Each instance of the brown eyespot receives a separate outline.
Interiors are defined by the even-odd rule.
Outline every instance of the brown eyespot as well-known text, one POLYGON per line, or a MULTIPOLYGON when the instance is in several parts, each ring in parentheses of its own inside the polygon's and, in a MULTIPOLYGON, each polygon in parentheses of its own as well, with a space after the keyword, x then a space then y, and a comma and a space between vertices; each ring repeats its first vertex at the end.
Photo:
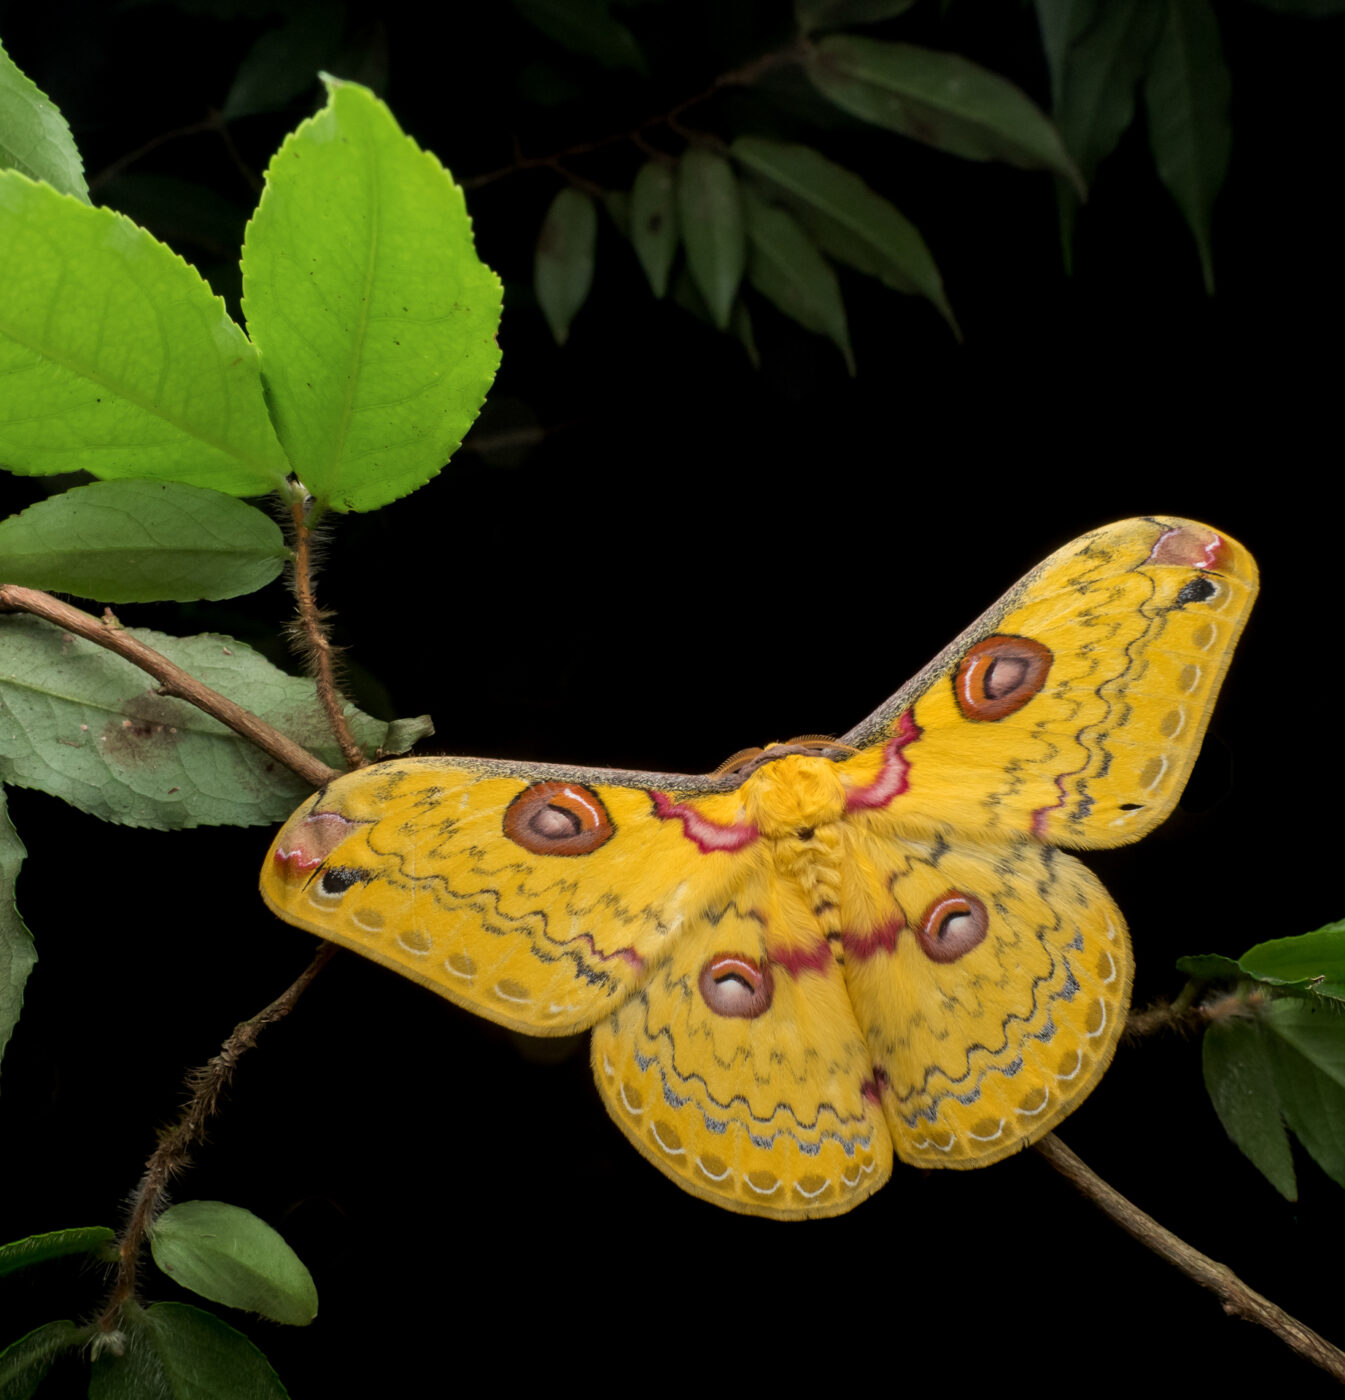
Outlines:
POLYGON ((966 718, 978 721, 999 720, 1019 710, 1044 687, 1053 659, 1050 649, 1029 638, 1007 635, 996 635, 985 639, 970 648, 962 659, 953 681, 955 697, 959 708, 966 718))
POLYGON ((773 983, 769 967, 759 965, 756 960, 742 954, 721 953, 708 960, 700 972, 699 987, 702 997, 711 1010, 720 1016, 753 1019, 769 1009, 773 995, 773 983))
POLYGON ((532 853, 567 856, 588 854, 602 846, 615 832, 603 802, 591 789, 577 783, 557 781, 533 783, 511 802, 504 815, 503 831, 508 838, 532 853))
POLYGON ((937 963, 950 963, 960 959, 983 941, 988 930, 988 913, 982 900, 959 891, 949 891, 931 904, 926 910, 914 930, 919 945, 930 960, 937 963))

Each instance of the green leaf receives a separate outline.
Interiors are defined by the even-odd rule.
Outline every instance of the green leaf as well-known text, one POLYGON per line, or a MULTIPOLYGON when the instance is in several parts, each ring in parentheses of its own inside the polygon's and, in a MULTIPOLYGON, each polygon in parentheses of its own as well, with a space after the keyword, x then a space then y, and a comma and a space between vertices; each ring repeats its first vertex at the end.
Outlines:
POLYGON ((635 178, 631 194, 631 240, 656 298, 663 298, 667 291, 670 272, 677 248, 679 232, 676 205, 676 178, 672 167, 665 161, 651 160, 641 167, 635 178))
POLYGON ((860 177, 837 165, 812 148, 741 136, 732 144, 731 153, 739 163, 768 181, 772 192, 778 192, 821 250, 901 293, 923 295, 930 299, 958 335, 958 327, 946 300, 939 271, 918 231, 894 206, 870 189, 860 177))
POLYGON ((1211 240, 1214 203, 1226 176, 1231 151, 1230 78, 1223 55, 1217 18, 1207 0, 1167 0, 1167 18, 1154 53, 1145 89, 1150 141, 1159 177, 1173 195, 1196 241, 1207 293, 1213 294, 1214 280, 1211 240))
POLYGON ((1345 1187, 1345 1015, 1333 1003, 1285 997, 1272 1001, 1264 1009, 1261 1022, 1267 1033, 1274 1078, 1285 1120, 1310 1154, 1333 1180, 1345 1187))
POLYGON ((436 730, 431 718, 427 713, 419 716, 391 721, 388 725, 386 734, 378 747, 380 754, 402 754, 407 752, 422 739, 432 736, 436 730))
POLYGON ((337 511, 372 510, 411 492, 440 471, 475 418, 499 364, 500 281, 476 256, 462 192, 436 158, 403 134, 387 108, 364 88, 327 78, 328 104, 287 138, 267 169, 265 193, 248 227, 243 256, 244 305, 250 332, 261 354, 269 405, 294 470, 310 492, 337 511))
POLYGON ((744 349, 752 368, 759 370, 761 366, 760 356, 749 311, 740 297, 735 303, 731 319, 730 329, 744 349))
POLYGON ((729 162, 719 155, 694 147, 681 158, 678 177, 678 208, 681 233, 691 277, 706 302, 717 329, 727 330, 731 312, 746 263, 747 245, 741 192, 729 162))
POLYGON ((1227 979, 1235 980, 1245 975, 1237 960, 1214 954, 1183 956, 1176 961, 1177 968, 1192 977, 1209 981, 1227 979))
POLYGON ((81 158, 66 120, 56 107, 13 62, 0 44, 0 169, 14 169, 36 180, 42 180, 59 191, 89 203, 89 195, 81 158))
POLYGON ((642 74, 648 69, 638 42, 629 28, 612 17, 604 0, 513 0, 515 8, 540 31, 572 53, 592 59, 605 68, 614 69, 629 67, 642 74))
POLYGON ((228 123, 255 113, 278 111, 305 94, 313 84, 316 74, 332 60, 341 36, 341 26, 328 0, 309 0, 305 3, 287 5, 284 21, 260 34, 240 62, 219 115, 228 123))
POLYGON ((89 1330, 69 1320, 60 1320, 44 1324, 0 1350, 0 1400, 27 1400, 38 1393, 38 1387, 50 1369, 63 1353, 82 1347, 88 1340, 89 1330))
POLYGON ((49 1260, 79 1254, 90 1254, 108 1263, 117 1257, 115 1232, 107 1227, 79 1227, 31 1236, 0 1246, 0 1276, 49 1260))
POLYGON ((590 196, 567 186, 560 191, 550 205, 540 228, 535 251, 534 282, 536 295, 557 344, 565 345, 573 318, 582 307, 589 293, 593 279, 597 226, 596 206, 590 196))
POLYGON ((288 467, 263 403, 256 351, 196 271, 133 222, 104 208, 94 208, 12 171, 0 173, 0 266, 11 269, 0 304, 0 376, 6 387, 0 402, 0 461, 26 475, 87 470, 97 476, 181 481, 238 495, 259 495, 283 486, 288 467))
POLYGON ((811 331, 828 336, 840 349, 850 374, 855 375, 855 364, 849 340, 845 309, 836 275, 799 225, 785 210, 769 205, 750 191, 743 191, 750 251, 747 273, 751 285, 787 315, 811 331))
POLYGON ((145 1400, 149 1395, 164 1400, 286 1400, 287 1392, 261 1351, 247 1338, 216 1317, 188 1304, 159 1303, 144 1311, 130 1304, 123 1311, 122 1355, 106 1349, 93 1361, 89 1400, 145 1400))
MULTIPOLYGON (((311 787, 248 742, 186 702, 157 694, 155 680, 125 659, 35 617, 12 615, 0 618, 0 780, 46 791, 101 819, 129 825, 173 829, 218 824, 270 824, 283 819, 311 787)), ((208 634, 176 639, 147 629, 127 629, 127 634, 168 657, 197 678, 271 724, 336 768, 343 765, 338 749, 328 732, 309 680, 286 675, 240 641, 208 634)), ((372 754, 384 743, 389 727, 348 706, 345 712, 361 750, 372 754)))
POLYGON ((896 17, 912 7, 914 0, 794 0, 795 18, 801 32, 808 34, 821 30, 873 23, 896 17))
MULTIPOLYGON (((24 923, 15 902, 15 884, 26 851, 9 818, 2 788, 0 791, 0 1057, 2 1057, 21 1014, 24 989, 29 975, 38 960, 31 934, 24 923)), ((6 1252, 16 1246, 0 1246, 0 1275, 6 1272, 6 1252)))
POLYGON ((958 55, 847 35, 832 35, 807 48, 804 67, 814 86, 830 101, 859 118, 968 159, 1004 161, 1017 167, 1049 169, 1072 180, 1083 195, 1084 186, 1052 123, 1028 97, 1013 84, 958 55))
POLYGON ((1229 1137, 1287 1200, 1298 1200, 1291 1149, 1281 1116, 1272 1063, 1263 1030, 1256 1020, 1249 1017, 1213 1021, 1206 1030, 1201 1047, 1205 1085, 1214 1107, 1229 1137))
POLYGON ((1306 985, 1319 996, 1345 1001, 1345 920, 1340 920, 1309 933, 1264 941, 1247 950, 1239 960, 1240 967, 1251 977, 1268 983, 1306 985))
POLYGON ((199 487, 131 479, 96 483, 53 496, 0 523, 0 576, 9 582, 114 603, 228 598, 256 591, 278 576, 290 554, 276 523, 266 514, 230 496, 199 487))
POLYGON ((151 1249, 157 1266, 181 1285, 213 1301, 265 1316, 274 1322, 305 1326, 317 1315, 317 1295, 311 1274, 276 1230, 244 1208, 213 1201, 192 1201, 169 1207, 156 1221, 151 1236, 151 1249))

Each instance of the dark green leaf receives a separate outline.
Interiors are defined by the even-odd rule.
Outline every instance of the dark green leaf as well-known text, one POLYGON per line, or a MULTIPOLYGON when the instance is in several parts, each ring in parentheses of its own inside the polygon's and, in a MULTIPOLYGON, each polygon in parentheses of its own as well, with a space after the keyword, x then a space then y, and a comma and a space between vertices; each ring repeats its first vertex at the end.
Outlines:
POLYGON ((215 1302, 259 1314, 276 1322, 300 1326, 309 1324, 317 1314, 318 1298, 310 1273, 282 1237, 267 1223, 240 1207, 213 1201, 189 1201, 170 1207, 157 1218, 151 1236, 151 1249, 157 1266, 181 1285, 215 1302))
POLYGON ((1261 1023, 1267 1034, 1276 1085, 1284 1118, 1308 1151, 1332 1180, 1345 1187, 1345 1015, 1333 1003, 1286 997, 1271 1002, 1264 1009, 1261 1023))
POLYGON ((759 351, 756 343, 754 329, 748 309, 741 298, 735 303, 731 319, 730 329, 744 349, 750 363, 754 369, 760 369, 761 364, 759 351))
POLYGON ((957 326, 945 297, 939 271, 918 231, 894 206, 870 189, 857 175, 837 165, 810 147, 780 143, 753 137, 739 137, 731 147, 734 158, 756 174, 765 178, 823 251, 900 292, 920 294, 930 299, 957 333, 957 326))
POLYGON ((681 158, 678 180, 678 206, 681 232, 690 274, 703 297, 717 328, 726 331, 746 263, 747 245, 740 188, 727 159, 708 151, 694 147, 681 158))
POLYGON ((309 0, 305 3, 290 6, 282 23, 260 34, 240 62, 220 113, 227 122, 258 113, 280 110, 312 89, 318 71, 329 67, 341 35, 342 6, 335 6, 328 0, 309 0))
POLYGON ((1018 167, 1050 169, 1071 179, 1083 194, 1083 184, 1052 123, 1021 90, 1003 78, 958 55, 847 35, 831 35, 808 48, 804 67, 815 87, 829 100, 855 116, 959 156, 976 160, 1001 160, 1018 167))
POLYGON ((795 0, 795 16, 799 29, 806 34, 823 30, 872 23, 896 17, 912 7, 914 0, 795 0))
POLYGON ((1297 1200, 1297 1189, 1290 1146, 1281 1116, 1273 1069, 1263 1030, 1251 1016, 1217 1020, 1207 1028, 1201 1045, 1205 1085, 1218 1116, 1231 1139, 1287 1200, 1297 1200))
POLYGON ((88 1329, 68 1320, 60 1320, 44 1324, 0 1350, 0 1400, 26 1400, 37 1393, 39 1385, 57 1359, 64 1353, 82 1347, 88 1339, 88 1329))
POLYGON ((0 523, 0 577, 11 583, 74 594, 111 603, 228 598, 255 591, 276 578, 290 554, 274 519, 248 504, 218 492, 172 482, 121 480, 94 483, 49 498, 0 523))
MULTIPOLYGON (((25 985, 37 958, 32 936, 24 923, 15 903, 15 883, 26 851, 8 817, 3 789, 0 789, 0 1056, 2 1056, 20 1016, 25 985)), ((15 1245, 0 1248, 0 1274, 7 1272, 5 1252, 24 1246, 29 1241, 20 1241, 15 1245)))
POLYGON ((1284 13, 1317 18, 1345 13, 1345 0, 1252 0, 1266 8, 1284 13))
POLYGON ((81 159, 65 117, 13 62, 0 44, 0 168, 17 170, 35 180, 43 180, 57 190, 89 203, 89 195, 81 159))
POLYGON ((91 1254, 105 1260, 116 1259, 115 1232, 107 1227, 79 1227, 31 1236, 0 1246, 0 1276, 46 1261, 75 1254, 91 1254))
POLYGON ((631 240, 655 296, 661 299, 667 292, 669 275, 678 244, 678 223, 676 205, 676 179, 672 168, 667 162, 652 160, 642 166, 635 179, 631 194, 631 240))
POLYGON ((548 210, 539 232, 535 253, 534 283, 537 298, 558 345, 565 345, 573 319, 585 302, 593 280, 597 226, 596 208, 590 196, 568 186, 558 193, 548 210))
POLYGON ((1187 956, 1177 959, 1176 967, 1190 976, 1204 980, 1238 979, 1244 975, 1240 964, 1235 960, 1219 955, 1210 954, 1187 956))
POLYGON ((750 191, 743 192, 750 249, 747 274, 752 286, 786 314, 809 330, 828 336, 839 347, 851 376, 855 371, 844 305, 835 273, 796 221, 784 210, 767 204, 750 191))
POLYGON ((1159 176, 1176 200, 1196 240, 1207 292, 1213 294, 1214 278, 1211 239, 1214 204, 1226 176, 1231 148, 1230 96, 1231 84, 1221 45, 1218 22, 1208 0, 1167 0, 1167 18, 1154 52, 1145 91, 1150 141, 1159 176))
POLYGON ((642 74, 647 71, 645 58, 635 37, 626 25, 613 18, 604 0, 513 0, 516 9, 541 31, 570 52, 592 59, 605 68, 614 69, 628 67, 642 74))

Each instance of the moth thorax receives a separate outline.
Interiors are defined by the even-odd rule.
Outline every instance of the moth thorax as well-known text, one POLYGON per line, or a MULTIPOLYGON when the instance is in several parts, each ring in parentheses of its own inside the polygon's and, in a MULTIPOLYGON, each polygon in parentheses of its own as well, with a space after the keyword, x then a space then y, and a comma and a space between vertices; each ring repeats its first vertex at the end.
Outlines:
POLYGON ((765 836, 780 838, 839 820, 845 808, 845 792, 833 763, 825 758, 792 754, 775 761, 766 763, 754 772, 743 787, 749 818, 765 836))

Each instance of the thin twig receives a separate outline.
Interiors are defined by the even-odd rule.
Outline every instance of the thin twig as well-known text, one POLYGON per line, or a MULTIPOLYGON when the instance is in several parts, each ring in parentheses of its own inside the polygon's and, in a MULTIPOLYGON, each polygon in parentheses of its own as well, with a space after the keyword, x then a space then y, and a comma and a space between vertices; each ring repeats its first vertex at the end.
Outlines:
POLYGON ((1226 1313, 1259 1324, 1276 1334, 1288 1346, 1341 1381, 1345 1381, 1345 1353, 1243 1282, 1230 1268, 1209 1258, 1155 1221, 1100 1178, 1052 1133, 1037 1142, 1036 1150, 1078 1190, 1141 1243, 1219 1297, 1226 1313))
POLYGON ((302 651, 315 681, 318 696, 330 728, 350 769, 357 769, 365 763, 365 759, 349 728, 344 713, 344 703, 335 681, 335 651, 327 632, 327 617, 317 603, 313 585, 314 568, 311 526, 307 519, 307 499, 297 499, 291 505, 294 537, 293 585, 297 606, 297 633, 302 651))
POLYGON ((254 1045, 262 1029, 287 1015, 301 995, 337 950, 336 945, 323 943, 306 969, 283 993, 258 1014, 238 1025, 215 1057, 186 1077, 191 1095, 175 1125, 162 1132, 136 1192, 129 1222, 119 1242, 119 1266, 113 1290, 95 1326, 103 1334, 117 1330, 122 1306, 134 1296, 138 1263, 147 1233, 162 1208, 165 1192, 173 1178, 189 1166, 191 1149, 203 1138, 205 1125, 212 1116, 240 1058, 254 1045))
POLYGON ((125 631, 42 592, 14 585, 0 585, 0 610, 23 611, 42 618, 125 658, 159 681, 159 693, 186 700, 246 739, 318 788, 340 775, 292 740, 256 716, 199 681, 169 659, 129 635, 125 631))

